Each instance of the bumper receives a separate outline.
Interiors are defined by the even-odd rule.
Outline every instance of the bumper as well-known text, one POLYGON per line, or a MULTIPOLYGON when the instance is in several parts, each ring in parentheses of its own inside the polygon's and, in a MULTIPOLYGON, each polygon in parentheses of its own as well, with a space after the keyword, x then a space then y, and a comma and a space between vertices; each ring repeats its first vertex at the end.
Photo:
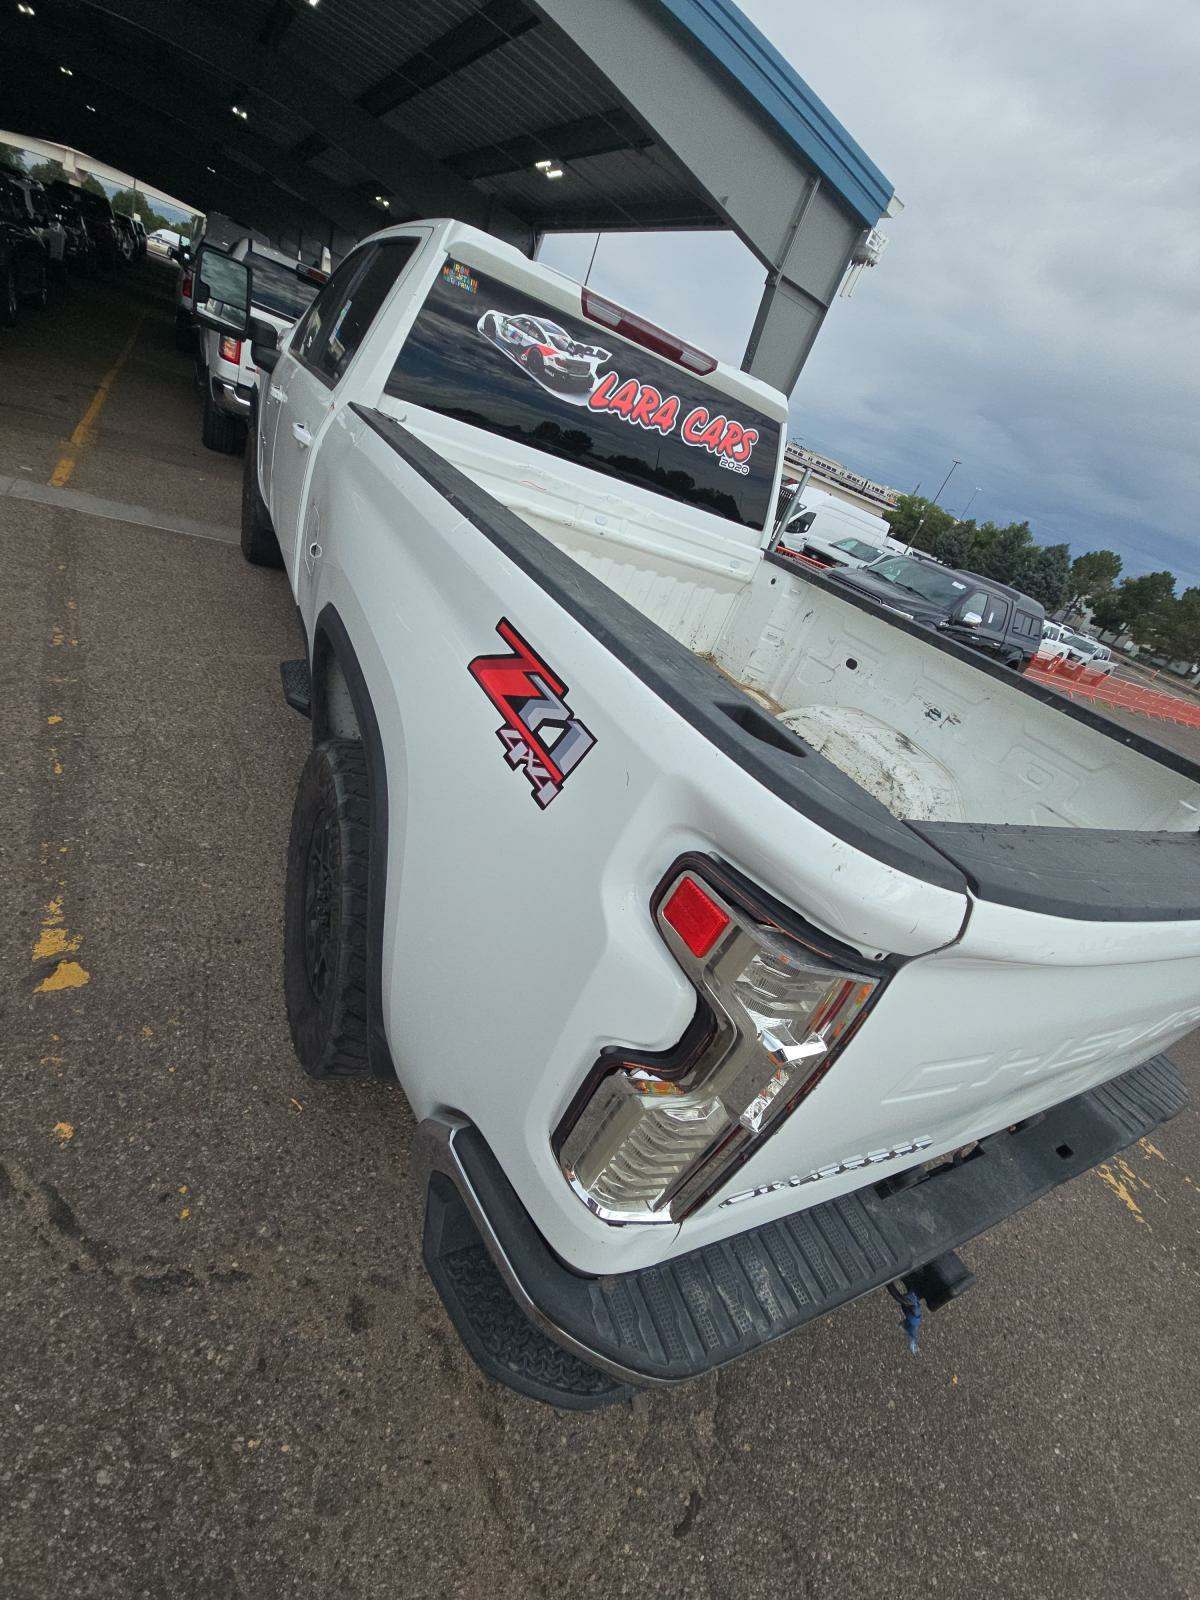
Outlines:
POLYGON ((245 419, 250 418, 252 405, 249 388, 214 377, 210 379, 210 390, 213 401, 217 408, 230 415, 245 419))
POLYGON ((1108 1083, 981 1142, 969 1158, 902 1187, 906 1177, 863 1189, 655 1266, 604 1279, 579 1276, 561 1263, 538 1233, 479 1132, 467 1123, 430 1118, 419 1128, 417 1153, 427 1192, 423 1255, 439 1293, 469 1352, 492 1379, 560 1407, 589 1408, 627 1397, 635 1386, 676 1383, 725 1364, 876 1288, 907 1276, 1113 1155, 1177 1114, 1188 1101, 1175 1067, 1162 1055, 1108 1083))

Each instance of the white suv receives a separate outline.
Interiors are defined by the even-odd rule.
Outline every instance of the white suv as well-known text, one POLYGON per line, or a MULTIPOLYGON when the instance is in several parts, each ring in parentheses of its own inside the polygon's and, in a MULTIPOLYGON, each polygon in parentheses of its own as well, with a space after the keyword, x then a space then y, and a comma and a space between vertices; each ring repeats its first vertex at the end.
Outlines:
MULTIPOLYGON (((198 376, 203 388, 202 440, 205 446, 220 453, 238 454, 244 446, 247 423, 253 411, 258 371, 252 357, 251 341, 201 326, 198 330, 198 376)), ((231 258, 249 263, 253 269, 252 316, 283 334, 311 303, 327 274, 263 243, 244 236, 227 251, 231 258)))

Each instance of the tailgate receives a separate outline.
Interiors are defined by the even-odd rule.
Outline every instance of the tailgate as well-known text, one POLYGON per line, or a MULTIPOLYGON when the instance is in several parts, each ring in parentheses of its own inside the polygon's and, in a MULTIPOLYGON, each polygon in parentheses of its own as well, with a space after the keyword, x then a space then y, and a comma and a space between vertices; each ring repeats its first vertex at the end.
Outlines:
MULTIPOLYGON (((918 1143, 922 1160, 935 1158, 1040 1113, 1125 1073, 1200 1024, 1200 918, 1084 922, 977 899, 962 938, 954 945, 904 964, 893 976, 871 1014, 819 1086, 682 1234, 687 1247, 859 1187, 870 1156, 918 1143), (728 1199, 791 1180, 801 1181, 728 1208, 728 1199)), ((879 1164, 880 1176, 914 1162, 909 1158, 879 1164)), ((1200 840, 1171 836, 1195 853, 1200 840)), ((1094 840, 1098 867, 1104 860, 1103 840, 1094 840)))

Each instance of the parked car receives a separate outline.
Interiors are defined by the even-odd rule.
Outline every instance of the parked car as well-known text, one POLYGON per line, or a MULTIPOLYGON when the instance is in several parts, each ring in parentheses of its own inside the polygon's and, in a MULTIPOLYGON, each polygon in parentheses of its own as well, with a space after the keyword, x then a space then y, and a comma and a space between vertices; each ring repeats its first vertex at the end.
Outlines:
MULTIPOLYGON (((244 447, 247 423, 252 413, 258 373, 251 354, 251 342, 206 326, 198 330, 198 373, 203 392, 202 439, 206 447, 221 453, 236 454, 244 447)), ((229 253, 233 259, 249 263, 253 272, 252 314, 282 335, 310 304, 328 275, 270 247, 245 238, 237 241, 229 253)))
POLYGON ((1024 671, 1038 650, 1045 618, 1041 603, 998 581, 905 556, 888 555, 859 570, 836 569, 829 577, 907 619, 941 630, 972 648, 1018 671, 1024 671))
POLYGON ((88 232, 95 247, 97 263, 102 270, 112 271, 122 259, 119 230, 111 205, 106 197, 83 188, 73 191, 88 227, 88 232))
POLYGON ((0 181, 7 181, 12 195, 30 227, 45 249, 52 282, 60 287, 65 283, 67 232, 43 184, 33 177, 0 173, 0 181))
POLYGON ((129 215, 117 212, 112 215, 119 258, 125 266, 132 265, 140 256, 140 241, 134 221, 129 215))
POLYGON ((50 266, 48 253, 39 230, 25 208, 24 195, 6 174, 0 173, 0 325, 11 326, 17 321, 21 301, 43 309, 49 298, 50 266))
POLYGON ((1043 625, 1043 637, 1037 653, 1042 660, 1061 659, 1087 666, 1092 670, 1107 675, 1115 671, 1118 664, 1107 647, 1086 635, 1079 634, 1065 625, 1048 621, 1043 625))
MULTIPOLYGON (((471 227, 443 219, 389 228, 361 242, 283 336, 253 315, 253 262, 200 251, 196 315, 203 327, 251 342, 263 379, 244 470, 242 550, 252 563, 283 563, 304 634, 304 657, 284 665, 285 697, 311 719, 312 747, 296 792, 284 895, 284 992, 300 1065, 315 1078, 399 1077, 414 1107, 425 1263, 472 1355, 494 1379, 559 1406, 594 1406, 711 1370, 883 1285, 936 1310, 970 1285, 958 1245, 1150 1132, 1187 1102, 1165 1048, 1200 1022, 1200 767, 1014 674, 984 671, 961 637, 984 624, 951 599, 962 635, 918 626, 900 609, 926 597, 901 564, 863 589, 868 573, 816 574, 765 556, 788 413, 785 397, 471 227), (623 383, 571 412, 477 333, 481 305, 551 320, 582 344, 602 335, 623 383)), ((1002 590, 1040 639, 1040 609, 1002 590)), ((965 574, 964 599, 997 591, 965 574)))
POLYGON ((92 276, 99 268, 99 256, 80 201, 80 190, 61 179, 50 181, 46 188, 47 196, 65 230, 65 257, 68 269, 92 276))
POLYGON ((868 566, 880 558, 880 548, 856 537, 833 539, 810 534, 802 536, 800 545, 801 553, 824 567, 859 569, 868 566))

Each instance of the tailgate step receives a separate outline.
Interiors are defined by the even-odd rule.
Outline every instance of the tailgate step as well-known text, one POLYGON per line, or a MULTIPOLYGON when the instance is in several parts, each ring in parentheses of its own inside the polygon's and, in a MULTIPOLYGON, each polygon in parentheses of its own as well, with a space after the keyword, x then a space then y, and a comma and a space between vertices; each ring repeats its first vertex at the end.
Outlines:
POLYGON ((969 1272, 950 1272, 945 1257, 957 1247, 1148 1134, 1183 1108, 1189 1098, 1171 1061, 1162 1054, 1111 1081, 985 1139, 960 1163, 942 1166, 909 1187, 869 1186, 646 1268, 596 1279, 572 1272, 549 1250, 476 1127, 431 1117, 420 1128, 420 1148, 429 1176, 424 1260, 469 1350, 492 1377, 557 1405, 597 1405, 624 1396, 627 1384, 672 1383, 701 1374, 739 1357, 868 1292, 899 1280, 941 1305, 968 1286, 969 1272), (537 1383, 527 1382, 500 1348, 511 1350, 516 1334, 497 1325, 512 1310, 525 1322, 525 1339, 539 1342, 537 1383), (554 1340, 573 1364, 563 1383, 543 1347, 554 1340), (580 1391, 588 1361, 601 1369, 587 1398, 580 1391), (485 1293, 465 1276, 481 1277, 488 1265, 494 1273, 485 1293))
POLYGON ((311 684, 309 668, 306 659, 282 661, 280 667, 284 699, 289 706, 303 716, 311 717, 311 684))

